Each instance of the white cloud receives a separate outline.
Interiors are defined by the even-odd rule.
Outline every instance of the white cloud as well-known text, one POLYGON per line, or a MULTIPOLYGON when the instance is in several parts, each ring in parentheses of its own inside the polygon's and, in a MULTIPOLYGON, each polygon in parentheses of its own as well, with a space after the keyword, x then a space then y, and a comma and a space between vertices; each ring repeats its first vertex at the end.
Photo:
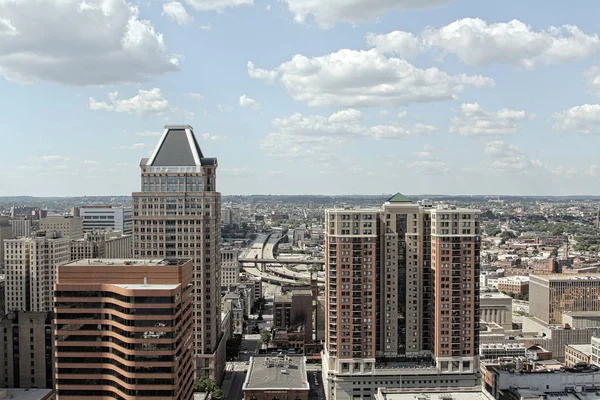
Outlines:
POLYGON ((572 167, 568 167, 560 165, 554 168, 553 168, 551 172, 555 175, 562 177, 572 177, 578 174, 578 172, 576 168, 572 167))
POLYGON ((204 31, 208 31, 212 30, 212 25, 210 24, 207 24, 199 26, 200 29, 204 31))
POLYGON ((585 105, 576 106, 567 110, 560 112, 554 114, 555 121, 554 129, 561 131, 576 132, 584 134, 596 134, 600 133, 600 104, 583 104, 585 105))
POLYGON ((441 174, 447 172, 448 168, 444 162, 437 160, 418 160, 409 164, 407 167, 419 173, 432 174, 441 174))
POLYGON ((596 164, 589 166, 588 172, 587 172, 590 177, 596 177, 597 175, 598 170, 598 166, 596 164))
POLYGON ((240 106, 245 108, 260 109, 261 107, 260 103, 259 103, 255 100, 248 97, 245 94, 239 97, 239 104, 240 106))
POLYGON ((180 61, 177 56, 168 53, 162 34, 157 33, 150 22, 139 18, 138 8, 123 0, 113 0, 109 1, 91 0, 84 2, 80 0, 25 0, 21 1, 0 1, 0 73, 10 80, 22 83, 31 83, 37 81, 50 81, 70 85, 100 85, 144 81, 150 76, 178 70, 180 61))
POLYGON ((531 159, 522 149, 517 146, 508 144, 500 140, 488 142, 485 146, 484 153, 490 156, 490 160, 485 161, 483 166, 487 167, 489 172, 498 173, 507 173, 523 175, 528 175, 545 172, 545 168, 542 162, 535 159, 531 159))
POLYGON ((517 132, 519 129, 515 123, 534 118, 534 115, 528 115, 524 110, 518 110, 502 109, 496 112, 487 112, 482 110, 479 104, 475 103, 461 104, 461 117, 456 117, 451 119, 451 125, 449 129, 450 133, 458 133, 464 136, 485 136, 504 135, 517 132))
POLYGON ((136 136, 145 137, 158 137, 162 135, 162 132, 152 131, 141 131, 135 133, 136 136))
POLYGON ((87 165, 96 165, 100 164, 100 162, 93 160, 84 160, 84 162, 83 163, 87 165))
POLYGON ((293 14, 296 22, 303 23, 309 18, 313 18, 321 28, 328 28, 339 22, 357 23, 364 22, 383 16, 386 12, 395 8, 402 9, 408 9, 423 8, 437 6, 449 3, 451 0, 374 0, 370 1, 358 0, 284 0, 293 14))
POLYGON ((204 96, 202 94, 198 93, 191 92, 187 94, 195 100, 200 101, 204 100, 204 96))
POLYGON ((70 158, 58 155, 48 155, 46 156, 41 156, 38 158, 42 161, 49 162, 54 162, 58 161, 65 162, 70 160, 70 158))
POLYGON ((404 118, 407 114, 407 112, 405 111, 401 111, 403 112, 399 112, 397 115, 398 118, 404 118))
POLYGON ((330 147, 343 143, 341 139, 333 137, 316 136, 318 137, 302 136, 273 132, 268 134, 265 138, 259 140, 259 149, 271 156, 286 159, 301 158, 305 160, 327 162, 333 154, 330 147))
POLYGON ((148 115, 153 114, 162 115, 175 110, 169 106, 168 102, 162 95, 161 89, 157 88, 147 90, 139 90, 137 95, 131 98, 122 100, 118 98, 118 92, 113 92, 109 93, 109 102, 100 102, 91 97, 89 98, 89 108, 94 111, 112 111, 116 112, 140 115, 148 115))
POLYGON ((170 19, 174 21, 179 25, 188 25, 194 22, 194 18, 189 14, 188 14, 184 6, 181 2, 176 1, 172 1, 167 3, 163 4, 163 15, 165 15, 170 19))
POLYGON ((268 172, 267 170, 267 175, 270 176, 274 177, 275 176, 281 176, 286 174, 282 171, 276 170, 269 170, 268 172))
POLYGON ((186 4, 190 6, 199 11, 213 11, 222 12, 226 9, 245 5, 254 5, 253 0, 184 0, 186 4))
POLYGON ((222 141, 227 139, 227 138, 223 136, 213 135, 209 133, 203 133, 201 136, 203 140, 208 141, 222 141))
POLYGON ((337 107, 400 106, 413 103, 455 99, 465 86, 482 87, 492 87, 495 83, 491 78, 480 76, 450 75, 436 68, 420 69, 400 58, 389 58, 373 49, 368 51, 342 49, 338 52, 319 57, 309 58, 302 55, 295 55, 291 61, 286 62, 271 71, 260 70, 260 75, 254 65, 250 76, 267 80, 277 79, 294 99, 307 102, 309 106, 337 107))
POLYGON ((115 149, 120 150, 136 150, 145 148, 148 146, 144 143, 134 143, 136 144, 128 145, 124 145, 116 147, 115 148, 115 149))
POLYGON ((414 56, 422 51, 429 50, 439 51, 442 56, 450 54, 457 57, 466 64, 481 66, 495 63, 520 65, 530 69, 540 65, 563 63, 588 58, 597 54, 600 50, 600 38, 597 34, 588 35, 575 25, 551 26, 545 30, 536 31, 530 26, 518 20, 513 20, 506 23, 488 23, 482 19, 464 18, 437 29, 429 28, 416 36, 407 32, 397 31, 381 35, 369 35, 366 42, 385 53, 399 54, 405 57, 414 56))
POLYGON ((256 68, 254 63, 248 61, 247 66, 249 76, 255 79, 263 80, 269 83, 273 83, 277 79, 278 75, 276 71, 269 71, 264 69, 256 68))

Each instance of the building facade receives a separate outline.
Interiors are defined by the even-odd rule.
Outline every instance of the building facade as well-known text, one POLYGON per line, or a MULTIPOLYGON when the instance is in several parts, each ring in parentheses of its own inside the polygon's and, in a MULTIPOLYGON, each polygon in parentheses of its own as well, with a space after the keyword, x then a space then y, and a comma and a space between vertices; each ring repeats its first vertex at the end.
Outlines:
POLYGON ((84 232, 103 231, 119 231, 125 234, 132 234, 132 209, 130 208, 107 206, 83 206, 72 210, 72 215, 81 217, 84 232))
POLYGON ((530 314, 549 324, 562 324, 562 316, 565 311, 589 311, 600 310, 600 274, 570 275, 559 274, 559 275, 530 276, 530 314))
POLYGON ((152 399, 192 400, 194 375, 192 332, 192 290, 193 268, 191 260, 132 260, 107 259, 101 260, 83 260, 59 265, 55 296, 56 387, 60 400, 90 398, 152 399))
POLYGON ((196 376, 201 377, 208 376, 221 381, 225 361, 225 346, 220 329, 220 292, 221 286, 220 225, 221 195, 216 190, 216 179, 217 159, 204 157, 191 126, 167 126, 150 158, 141 159, 141 191, 133 193, 133 229, 135 258, 191 258, 194 263, 194 290, 193 335, 196 366, 196 376))
POLYGON ((102 258, 132 258, 132 253, 133 239, 131 235, 124 235, 119 231, 108 232, 104 231, 96 231, 83 234, 85 238, 70 241, 71 255, 71 260, 102 258))
POLYGON ((434 374, 429 385, 470 384, 476 381, 475 374, 478 369, 479 335, 479 305, 480 242, 479 211, 442 205, 435 207, 429 202, 415 203, 397 193, 379 209, 338 209, 326 211, 326 336, 323 366, 328 398, 352 398, 357 380, 371 387, 363 387, 362 395, 376 391, 377 376, 395 375, 377 362, 382 359, 390 362, 411 360, 429 362, 432 369, 419 368, 396 371, 407 376, 385 382, 391 385, 414 385, 411 375, 434 374))
POLYGON ((16 312, 7 314, 0 322, 0 343, 4 343, 0 348, 0 387, 7 388, 54 388, 54 367, 53 363, 54 357, 53 351, 54 347, 52 332, 52 318, 51 313, 41 312, 16 312))
POLYGON ((567 367, 574 367, 580 364, 591 364, 591 360, 592 348, 591 344, 575 345, 571 345, 567 344, 565 347, 565 363, 567 367))
POLYGON ((13 238, 27 237, 31 235, 32 229, 31 219, 23 218, 18 219, 11 219, 10 222, 12 228, 13 238))
POLYGON ((592 364, 597 366, 600 367, 600 336, 592 336, 591 341, 591 346, 592 350, 591 361, 592 364))
POLYGON ((53 310, 53 290, 56 279, 56 265, 70 261, 70 244, 67 238, 54 238, 51 234, 47 236, 6 240, 5 245, 5 272, 6 276, 5 293, 5 313, 16 311, 48 312, 53 310))
POLYGON ((498 278, 498 290, 501 292, 516 294, 521 295, 525 295, 529 293, 529 276, 511 276, 507 277, 502 277, 498 278))
POLYGON ((12 227, 8 218, 6 217, 0 217, 0 266, 4 265, 4 243, 5 241, 14 237, 12 227))
POLYGON ((508 330, 512 329, 512 297, 496 292, 494 293, 482 293, 480 296, 480 317, 482 321, 495 323, 508 330))
POLYGON ((83 238, 83 225, 81 217, 65 216, 62 215, 58 216, 48 216, 40 219, 40 230, 48 232, 48 233, 55 232, 61 235, 62 237, 74 240, 83 238))
POLYGON ((239 254, 238 249, 230 247, 221 248, 221 286, 225 288, 238 285, 240 282, 240 264, 238 260, 239 254))

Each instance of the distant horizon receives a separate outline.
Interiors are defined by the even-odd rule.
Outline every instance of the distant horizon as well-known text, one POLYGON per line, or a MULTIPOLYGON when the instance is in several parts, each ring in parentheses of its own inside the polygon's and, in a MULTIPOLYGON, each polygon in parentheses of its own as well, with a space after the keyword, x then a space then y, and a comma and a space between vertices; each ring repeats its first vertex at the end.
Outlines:
MULTIPOLYGON (((441 194, 434 194, 430 193, 420 194, 408 194, 400 192, 407 197, 421 197, 426 198, 427 196, 434 197, 526 197, 530 197, 534 198, 539 197, 574 198, 587 197, 600 199, 600 194, 571 194, 567 195, 545 194, 449 194, 445 193, 441 194)), ((245 194, 227 194, 220 192, 223 197, 254 197, 264 196, 281 197, 378 197, 393 196, 396 192, 376 194, 267 194, 263 193, 245 194)), ((46 199, 92 198, 97 197, 132 197, 132 194, 109 194, 105 195, 83 195, 61 196, 18 195, 8 196, 0 196, 0 200, 4 199, 23 198, 46 199)))

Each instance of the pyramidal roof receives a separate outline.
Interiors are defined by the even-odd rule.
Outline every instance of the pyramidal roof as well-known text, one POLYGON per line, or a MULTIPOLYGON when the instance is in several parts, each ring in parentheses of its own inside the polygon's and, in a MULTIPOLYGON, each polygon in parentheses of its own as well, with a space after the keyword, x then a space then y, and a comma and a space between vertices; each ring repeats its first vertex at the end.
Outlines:
POLYGON ((188 125, 167 125, 154 151, 145 165, 158 167, 193 166, 198 166, 210 164, 214 164, 217 160, 213 159, 204 158, 193 131, 192 127, 188 125))
POLYGON ((412 201, 405 196, 398 192, 393 196, 388 199, 387 202, 392 203, 412 203, 412 201))

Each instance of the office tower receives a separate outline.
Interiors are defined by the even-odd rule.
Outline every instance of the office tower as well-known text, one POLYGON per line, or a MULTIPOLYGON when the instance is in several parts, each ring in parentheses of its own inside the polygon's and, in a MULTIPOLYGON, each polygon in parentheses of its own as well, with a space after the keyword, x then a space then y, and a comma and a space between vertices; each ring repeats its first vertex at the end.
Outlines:
POLYGON ((10 222, 12 228, 13 238, 26 237, 30 236, 32 228, 31 220, 26 218, 21 218, 17 219, 11 219, 10 222))
POLYGON ((444 386, 449 382, 456 386, 475 384, 478 365, 479 329, 479 220, 480 212, 443 205, 435 206, 430 202, 415 203, 398 193, 377 209, 335 209, 326 211, 326 304, 327 316, 323 374, 327 381, 326 397, 371 396, 380 381, 384 381, 388 387, 444 386), (378 363, 384 359, 388 365, 412 362, 413 369, 391 370, 378 363), (417 362, 432 367, 427 369, 415 367, 417 362), (357 393, 355 382, 363 382, 357 393), (420 375, 429 375, 425 382, 420 375))
POLYGON ((6 217, 0 217, 0 266, 2 266, 4 262, 4 243, 5 241, 14 237, 13 234, 12 227, 8 218, 6 217))
POLYGON ((238 249, 229 246, 221 248, 221 287, 226 288, 231 286, 235 286, 240 283, 240 264, 238 260, 239 254, 238 249))
POLYGON ((216 177, 217 159, 204 157, 191 126, 167 126, 150 158, 141 159, 141 191, 133 194, 133 216, 134 258, 191 258, 194 262, 194 315, 193 334, 196 365, 196 375, 200 377, 209 376, 220 382, 225 362, 225 344, 220 331, 220 261, 220 223, 221 195, 216 190, 216 177))
POLYGON ((6 278, 5 301, 5 312, 18 311, 47 312, 53 310, 53 289, 55 282, 57 265, 70 260, 70 247, 68 239, 47 234, 47 236, 43 236, 6 240, 5 245, 5 272, 6 278))
POLYGON ((234 216, 233 209, 230 206, 226 207, 222 210, 222 221, 224 225, 228 225, 233 224, 234 216))
POLYGON ((45 312, 14 312, 6 315, 0 322, 0 343, 4 344, 0 349, 0 387, 7 388, 53 388, 54 376, 53 353, 54 347, 52 335, 52 314, 45 312))
POLYGON ((40 219, 40 230, 48 232, 57 232, 63 237, 74 240, 79 239, 83 237, 83 226, 81 217, 65 216, 59 215, 61 216, 49 216, 40 219))
POLYGON ((115 207, 108 205, 106 206, 84 206, 71 209, 71 215, 82 218, 83 232, 102 231, 120 231, 125 234, 132 234, 132 212, 131 208, 115 207))
POLYGON ((55 300, 56 367, 57 393, 60 400, 98 398, 191 400, 193 396, 194 369, 192 355, 192 260, 134 260, 106 259, 102 260, 82 260, 63 264, 58 267, 55 300))
POLYGON ((108 231, 96 231, 84 234, 84 238, 70 241, 71 256, 71 260, 77 260, 87 258, 132 258, 132 245, 133 239, 131 235, 122 235, 120 231, 106 232, 108 231))
POLYGON ((558 275, 548 275, 542 276, 534 275, 530 275, 529 284, 529 294, 530 304, 529 311, 531 315, 549 324, 562 324, 562 313, 568 311, 589 311, 600 310, 600 274, 580 274, 573 276, 560 274, 558 275))

